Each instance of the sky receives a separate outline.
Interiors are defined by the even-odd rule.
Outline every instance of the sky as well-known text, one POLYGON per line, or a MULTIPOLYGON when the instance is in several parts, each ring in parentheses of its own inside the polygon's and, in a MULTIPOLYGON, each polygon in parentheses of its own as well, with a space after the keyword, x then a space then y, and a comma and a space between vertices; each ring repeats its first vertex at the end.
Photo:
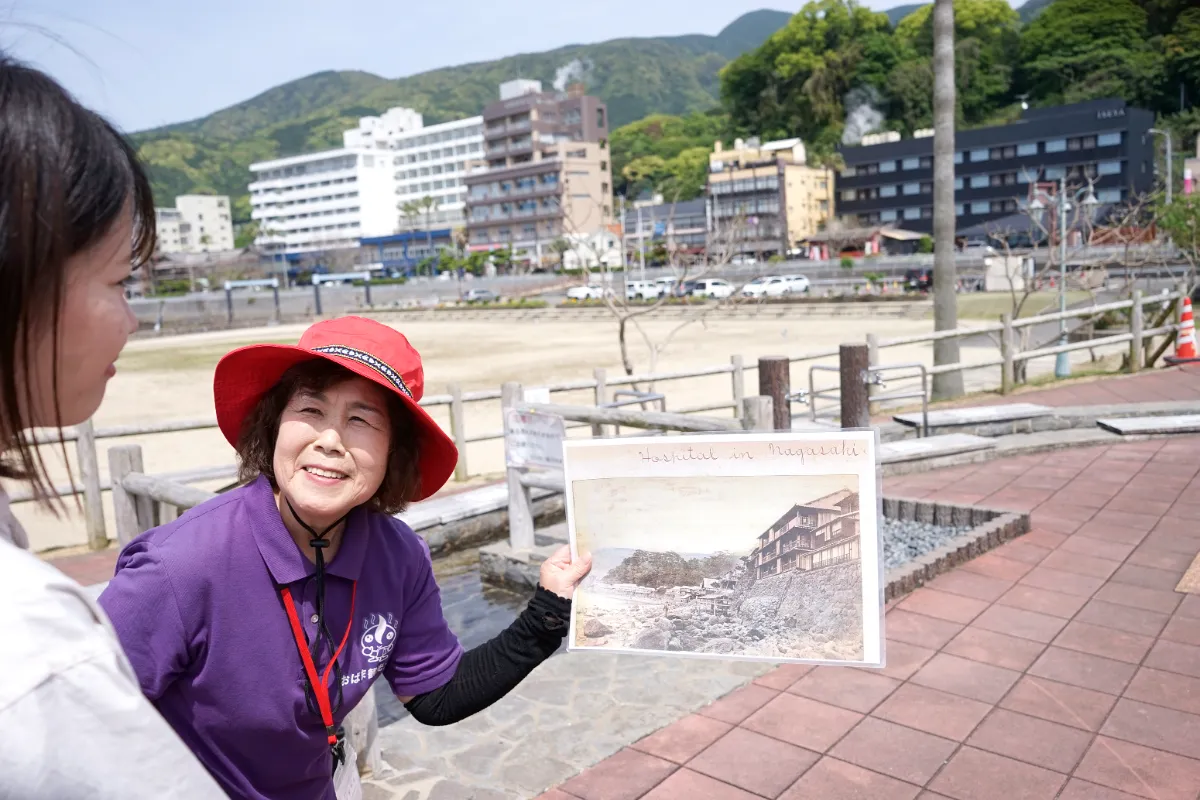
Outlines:
MULTIPOLYGON (((362 70, 393 79, 441 67, 621 37, 716 33, 741 14, 767 6, 795 11, 802 3, 767 4, 760 0, 615 0, 530 5, 526 0, 458 0, 454 3, 405 0, 399 3, 371 4, 301 0, 0 0, 0 48, 54 76, 82 101, 129 132, 197 118, 252 97, 280 84, 323 70, 362 70)), ((880 10, 902 4, 903 0, 865 0, 865 5, 880 10)))
POLYGON ((576 527, 581 547, 588 550, 605 548, 642 549, 694 554, 730 551, 742 556, 755 546, 756 538, 796 504, 809 502, 843 489, 858 490, 856 476, 760 476, 756 477, 732 477, 614 478, 573 482, 572 487, 576 527))

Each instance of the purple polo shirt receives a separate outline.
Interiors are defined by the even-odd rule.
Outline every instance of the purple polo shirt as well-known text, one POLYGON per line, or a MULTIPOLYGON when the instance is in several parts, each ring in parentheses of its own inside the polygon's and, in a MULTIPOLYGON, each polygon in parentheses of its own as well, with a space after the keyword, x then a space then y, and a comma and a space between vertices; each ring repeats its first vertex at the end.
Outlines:
MULTIPOLYGON (((315 566, 304 557, 283 524, 267 479, 262 478, 193 509, 170 524, 148 531, 130 543, 119 556, 115 576, 98 600, 113 623, 145 694, 230 796, 244 798, 334 798, 329 748, 320 717, 307 708, 304 691, 304 668, 276 585, 289 585, 310 642, 315 637, 315 566)), ((462 654, 460 643, 445 623, 427 545, 410 528, 394 518, 360 508, 351 513, 340 549, 326 569, 326 622, 335 642, 340 642, 349 621, 350 635, 341 656, 343 701, 334 719, 339 723, 358 702, 376 677, 382 675, 396 696, 415 696, 443 686, 453 676, 462 654), (358 581, 353 620, 350 615, 352 581, 358 581)), ((323 672, 331 653, 324 647, 317 658, 317 671, 323 672)))

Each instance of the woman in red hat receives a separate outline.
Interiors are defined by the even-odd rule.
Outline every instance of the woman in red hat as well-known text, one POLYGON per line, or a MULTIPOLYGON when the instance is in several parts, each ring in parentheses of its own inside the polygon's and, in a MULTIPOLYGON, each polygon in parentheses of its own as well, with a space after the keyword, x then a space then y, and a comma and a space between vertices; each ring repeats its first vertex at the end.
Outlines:
POLYGON ((214 387, 218 424, 238 454, 244 485, 136 538, 120 554, 116 574, 99 601, 111 617, 146 694, 230 796, 248 798, 328 798, 353 796, 358 775, 339 723, 381 676, 417 721, 433 725, 450 724, 478 712, 505 695, 557 649, 566 633, 572 593, 591 566, 587 557, 573 561, 566 547, 542 565, 539 585, 525 612, 501 635, 466 654, 444 620, 427 545, 393 514, 435 493, 451 476, 458 456, 453 442, 418 404, 425 385, 420 357, 401 333, 374 321, 350 317, 315 323, 295 346, 255 345, 230 352, 217 366, 214 387))

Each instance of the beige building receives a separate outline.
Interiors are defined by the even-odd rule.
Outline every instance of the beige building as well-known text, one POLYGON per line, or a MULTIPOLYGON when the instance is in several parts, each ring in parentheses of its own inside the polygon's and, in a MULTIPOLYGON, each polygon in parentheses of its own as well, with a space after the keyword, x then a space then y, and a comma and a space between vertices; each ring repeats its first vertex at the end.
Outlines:
POLYGON ((235 249, 229 196, 209 195, 184 195, 176 197, 175 208, 156 208, 156 224, 160 253, 194 253, 217 252, 235 249))
POLYGON ((572 87, 566 92, 544 92, 536 81, 514 81, 501 86, 501 100, 488 106, 483 112, 485 148, 484 158, 469 166, 466 178, 468 247, 476 251, 511 247, 516 260, 541 265, 559 261, 550 244, 561 238, 570 242, 590 242, 599 234, 609 231, 613 224, 612 181, 605 105, 596 98, 585 95, 580 87, 572 87))
POLYGON ((831 169, 808 166, 805 146, 799 138, 763 143, 752 137, 748 140, 737 139, 732 149, 726 150, 719 141, 710 155, 707 193, 710 199, 711 217, 710 242, 727 242, 739 252, 766 256, 776 253, 785 255, 818 230, 834 213, 834 174, 831 169))

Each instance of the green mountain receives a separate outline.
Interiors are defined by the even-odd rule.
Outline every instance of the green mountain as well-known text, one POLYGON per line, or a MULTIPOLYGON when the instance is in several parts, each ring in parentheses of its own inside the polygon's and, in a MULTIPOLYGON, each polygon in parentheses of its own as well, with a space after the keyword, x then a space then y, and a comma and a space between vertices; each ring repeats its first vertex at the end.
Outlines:
POLYGON ((341 145, 341 132, 356 125, 358 117, 382 112, 392 106, 408 106, 422 112, 428 124, 479 114, 497 95, 498 84, 517 77, 539 79, 549 88, 560 74, 583 80, 590 92, 606 100, 613 128, 655 113, 681 115, 712 108, 719 102, 718 70, 732 59, 761 45, 770 35, 789 22, 790 13, 762 10, 743 15, 716 35, 618 39, 591 45, 570 45, 543 53, 523 54, 490 61, 440 69, 392 80, 364 72, 322 72, 293 81, 203 118, 133 134, 131 139, 149 168, 158 204, 170 205, 176 195, 191 192, 216 192, 234 197, 234 220, 245 221, 250 216, 246 187, 250 162, 341 145))
MULTIPOLYGON (((1028 23, 1050 4, 1054 0, 1026 0, 1017 10, 1019 18, 1022 23, 1028 23)), ((885 12, 893 26, 903 19, 928 3, 916 3, 893 7, 885 12)))

